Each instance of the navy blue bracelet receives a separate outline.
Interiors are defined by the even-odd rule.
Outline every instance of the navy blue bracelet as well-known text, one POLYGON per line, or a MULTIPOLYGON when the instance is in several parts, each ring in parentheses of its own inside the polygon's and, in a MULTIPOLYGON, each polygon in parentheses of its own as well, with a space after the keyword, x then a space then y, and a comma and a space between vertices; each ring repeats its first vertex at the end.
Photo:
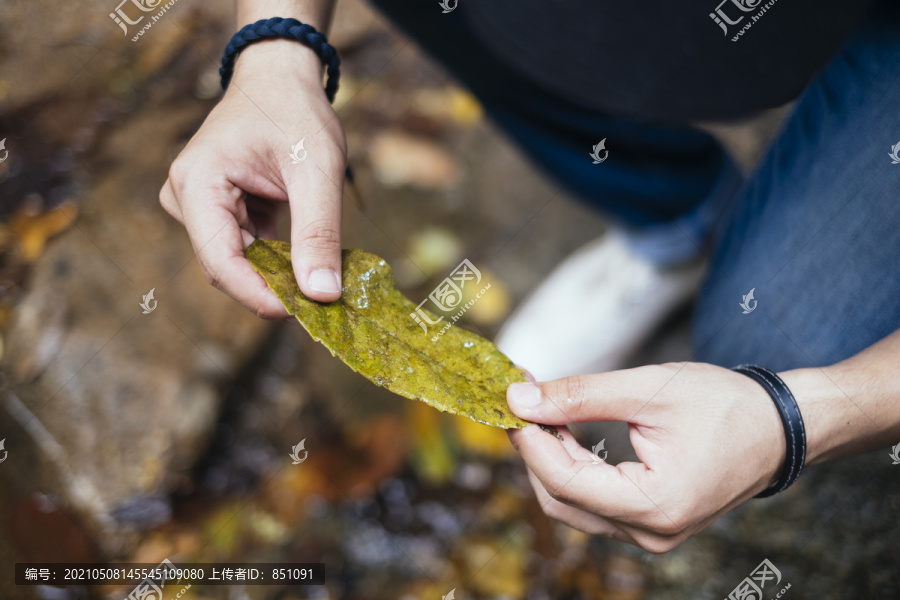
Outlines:
POLYGON ((764 498, 785 490, 798 479, 805 465, 807 444, 805 429, 800 410, 795 398, 786 385, 775 373, 763 367, 755 365, 741 365, 732 368, 733 371, 743 374, 758 382, 771 397, 778 411, 784 428, 786 439, 786 460, 780 476, 774 484, 755 497, 764 498))
POLYGON ((219 71, 223 90, 227 88, 230 82, 237 57, 246 46, 263 39, 284 38, 298 41, 312 49, 326 67, 326 79, 325 92, 329 102, 333 103, 340 77, 340 60, 334 47, 329 44, 325 35, 319 32, 313 27, 292 18, 271 17, 245 26, 234 35, 227 46, 222 59, 222 65, 219 71))

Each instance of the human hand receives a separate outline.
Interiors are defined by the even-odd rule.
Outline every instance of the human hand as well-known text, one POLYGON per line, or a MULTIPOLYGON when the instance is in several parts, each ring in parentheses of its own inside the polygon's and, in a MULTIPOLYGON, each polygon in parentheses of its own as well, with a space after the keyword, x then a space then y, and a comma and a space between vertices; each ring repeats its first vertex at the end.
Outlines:
POLYGON ((171 166, 169 177, 159 194, 163 208, 185 226, 202 269, 208 281, 263 318, 288 318, 288 313, 244 257, 243 250, 257 237, 275 239, 278 216, 290 207, 293 268, 302 293, 312 299, 329 303, 341 297, 341 200, 346 161, 346 144, 341 126, 322 89, 322 68, 313 51, 291 40, 270 40, 247 47, 237 62, 233 79, 228 91, 171 166), (301 139, 305 139, 306 159, 293 165, 289 150, 301 139))
POLYGON ((534 425, 509 432, 510 439, 527 464, 530 480, 546 514, 579 530, 631 543, 653 552, 667 552, 727 512, 768 487, 779 475, 786 454, 783 429, 775 406, 763 388, 748 377, 717 366, 698 363, 674 363, 563 379, 538 384, 514 383, 508 390, 508 405, 517 416, 530 421, 557 426, 590 421, 626 421, 632 443, 640 462, 626 462, 613 466, 595 459, 592 453, 580 445, 566 428, 559 427, 563 442, 534 425))

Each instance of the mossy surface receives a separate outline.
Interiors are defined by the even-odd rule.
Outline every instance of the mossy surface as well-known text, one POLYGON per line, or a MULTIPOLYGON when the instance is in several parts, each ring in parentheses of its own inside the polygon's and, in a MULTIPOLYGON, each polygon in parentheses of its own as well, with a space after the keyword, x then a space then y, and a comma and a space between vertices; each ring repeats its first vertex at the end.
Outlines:
POLYGON ((339 302, 321 303, 307 299, 300 291, 292 268, 289 243, 257 239, 246 249, 245 255, 287 309, 313 337, 354 370, 376 384, 404 397, 421 401, 439 410, 468 417, 479 423, 504 428, 521 428, 529 423, 511 414, 506 401, 506 389, 511 383, 527 381, 525 374, 491 342, 458 326, 450 327, 437 341, 410 317, 417 307, 397 290, 390 267, 379 257, 358 249, 344 250, 342 255, 343 291, 339 302))

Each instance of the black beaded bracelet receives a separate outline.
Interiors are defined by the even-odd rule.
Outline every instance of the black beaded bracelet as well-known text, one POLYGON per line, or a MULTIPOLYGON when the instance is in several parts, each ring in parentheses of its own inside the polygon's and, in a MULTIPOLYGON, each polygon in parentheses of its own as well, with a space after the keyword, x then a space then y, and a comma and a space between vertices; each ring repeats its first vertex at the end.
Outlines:
POLYGON ((784 382, 773 372, 763 367, 755 365, 741 365, 732 368, 733 371, 743 374, 758 382, 771 397, 778 411, 784 428, 786 439, 786 460, 780 476, 774 484, 755 497, 764 498, 785 490, 798 479, 805 465, 807 446, 805 428, 799 407, 793 395, 784 382))
POLYGON ((312 49, 326 67, 327 76, 325 90, 328 100, 333 103, 340 77, 340 60, 334 47, 329 44, 325 35, 319 32, 312 26, 291 18, 271 17, 245 26, 234 35, 227 46, 222 59, 222 65, 219 71, 222 89, 227 89, 230 82, 237 57, 246 46, 263 39, 282 38, 296 40, 312 49))

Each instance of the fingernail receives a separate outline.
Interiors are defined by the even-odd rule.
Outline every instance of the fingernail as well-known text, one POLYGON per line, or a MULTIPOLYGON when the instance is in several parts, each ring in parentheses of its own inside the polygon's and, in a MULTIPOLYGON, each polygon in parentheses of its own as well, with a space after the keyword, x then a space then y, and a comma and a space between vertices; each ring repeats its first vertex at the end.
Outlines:
POLYGON ((312 289, 316 291, 328 293, 339 293, 341 289, 337 273, 331 270, 322 269, 311 271, 309 278, 309 284, 312 289))
POLYGON ((515 383, 509 386, 509 398, 515 405, 521 408, 533 408, 537 406, 541 403, 541 393, 539 388, 535 385, 531 383, 515 383))

